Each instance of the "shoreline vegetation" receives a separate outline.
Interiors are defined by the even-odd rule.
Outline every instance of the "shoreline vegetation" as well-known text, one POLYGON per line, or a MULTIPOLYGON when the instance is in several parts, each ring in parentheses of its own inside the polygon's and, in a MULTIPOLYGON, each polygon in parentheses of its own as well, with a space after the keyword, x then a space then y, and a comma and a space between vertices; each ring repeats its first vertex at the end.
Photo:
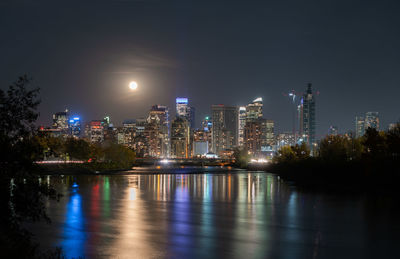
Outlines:
POLYGON ((397 187, 400 181, 400 125, 398 122, 396 127, 385 132, 370 128, 367 129, 364 136, 359 138, 355 138, 351 136, 328 136, 322 139, 315 156, 311 157, 309 148, 304 145, 299 146, 285 147, 278 151, 278 153, 271 164, 267 165, 264 169, 265 170, 278 175, 284 180, 294 182, 299 188, 313 190, 334 192, 339 193, 343 192, 350 193, 394 193, 398 195, 397 187))

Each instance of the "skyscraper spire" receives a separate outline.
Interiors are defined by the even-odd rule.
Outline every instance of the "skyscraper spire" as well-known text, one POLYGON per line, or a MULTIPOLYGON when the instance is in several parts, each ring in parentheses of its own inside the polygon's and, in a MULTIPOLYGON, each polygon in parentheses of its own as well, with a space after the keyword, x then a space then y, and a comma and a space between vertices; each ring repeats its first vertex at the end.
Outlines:
POLYGON ((300 134, 304 142, 308 144, 312 150, 316 141, 315 137, 316 131, 315 108, 315 97, 312 93, 312 84, 308 83, 306 92, 303 96, 301 100, 300 109, 300 134))

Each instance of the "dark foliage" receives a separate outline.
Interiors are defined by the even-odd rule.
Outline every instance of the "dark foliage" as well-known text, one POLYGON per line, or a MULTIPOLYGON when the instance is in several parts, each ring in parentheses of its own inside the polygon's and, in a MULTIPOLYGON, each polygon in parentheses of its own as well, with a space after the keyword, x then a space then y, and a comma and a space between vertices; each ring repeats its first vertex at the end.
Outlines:
POLYGON ((40 102, 37 97, 39 92, 38 88, 31 90, 27 90, 27 86, 31 85, 31 80, 26 76, 22 76, 5 91, 0 90, 0 144, 1 148, 0 159, 0 206, 1 210, 0 217, 0 247, 2 254, 6 258, 27 258, 46 257, 52 255, 56 257, 62 257, 61 253, 53 253, 43 254, 39 251, 38 246, 31 241, 31 234, 20 226, 24 222, 32 222, 40 220, 50 220, 47 216, 43 201, 47 197, 52 198, 56 198, 56 191, 49 186, 40 184, 37 173, 38 169, 34 162, 43 151, 35 135, 35 127, 34 123, 38 116, 36 109, 40 102))
POLYGON ((295 153, 296 147, 285 147, 279 151, 277 156, 272 164, 268 166, 267 170, 280 175, 285 179, 293 181, 300 186, 322 190, 343 191, 364 191, 385 192, 394 188, 400 179, 400 123, 396 127, 386 132, 380 132, 375 129, 367 129, 365 135, 358 139, 345 136, 328 136, 322 139, 316 157, 300 157, 295 153))

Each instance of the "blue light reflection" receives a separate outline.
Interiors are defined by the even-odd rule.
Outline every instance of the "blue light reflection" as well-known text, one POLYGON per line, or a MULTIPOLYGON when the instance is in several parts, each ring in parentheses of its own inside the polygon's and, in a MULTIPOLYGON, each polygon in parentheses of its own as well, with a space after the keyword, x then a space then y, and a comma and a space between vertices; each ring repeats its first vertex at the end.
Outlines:
POLYGON ((67 207, 64 225, 63 234, 63 243, 61 244, 66 254, 67 258, 76 258, 80 256, 84 255, 84 248, 86 237, 84 226, 84 218, 82 208, 82 200, 81 196, 76 189, 73 189, 67 207))

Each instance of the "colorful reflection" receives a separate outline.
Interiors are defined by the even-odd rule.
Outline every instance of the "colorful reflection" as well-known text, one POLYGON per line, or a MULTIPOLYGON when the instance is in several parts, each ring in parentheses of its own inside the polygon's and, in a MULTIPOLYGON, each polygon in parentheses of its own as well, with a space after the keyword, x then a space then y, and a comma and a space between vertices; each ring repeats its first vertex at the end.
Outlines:
MULTIPOLYGON (((301 227, 305 223, 301 196, 295 191, 272 175, 258 172, 236 173, 232 171, 222 174, 182 174, 180 170, 177 174, 144 174, 113 176, 84 176, 62 180, 62 185, 69 184, 67 195, 68 199, 64 207, 65 219, 63 223, 62 240, 61 244, 69 257, 142 258, 186 258, 213 257, 238 258, 251 257, 260 258, 267 257, 274 258, 275 252, 280 249, 283 242, 287 246, 301 243, 313 248, 312 253, 320 255, 323 234, 315 231, 322 231, 313 227, 306 229, 301 227), (78 188, 71 188, 74 181, 78 184, 78 188)), ((296 246, 290 250, 282 249, 279 253, 289 258, 297 254, 304 255, 302 246, 296 246)))
POLYGON ((73 189, 67 205, 64 225, 63 230, 63 241, 61 245, 69 258, 83 256, 85 250, 84 250, 87 239, 86 238, 86 232, 84 228, 84 216, 82 208, 82 199, 78 189, 73 189))

